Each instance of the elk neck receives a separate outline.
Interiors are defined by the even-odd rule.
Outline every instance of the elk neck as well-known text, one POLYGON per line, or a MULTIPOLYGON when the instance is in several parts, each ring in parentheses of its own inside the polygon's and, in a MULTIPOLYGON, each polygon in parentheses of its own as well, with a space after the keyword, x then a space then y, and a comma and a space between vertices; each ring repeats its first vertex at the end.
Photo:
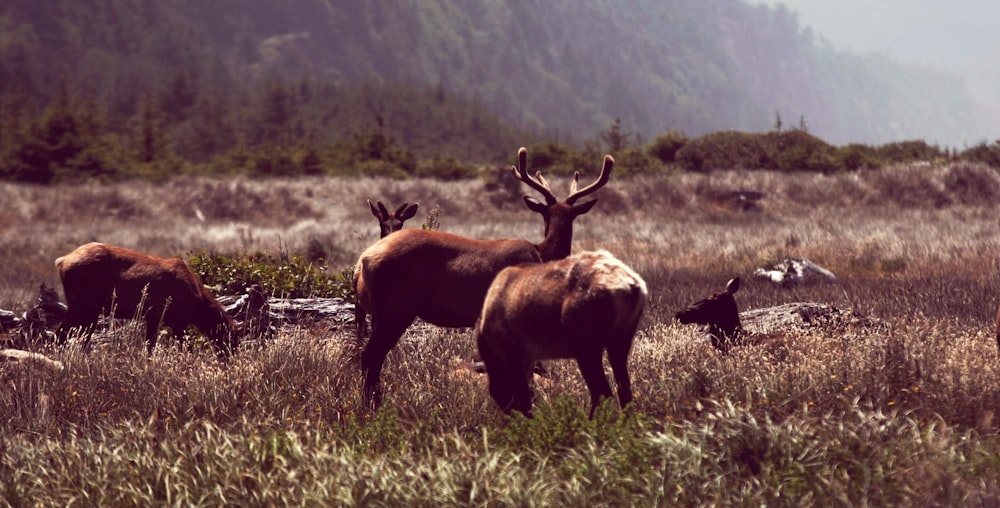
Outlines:
POLYGON ((543 262, 547 262, 566 258, 572 253, 573 221, 576 216, 571 207, 563 203, 558 203, 549 207, 547 213, 543 213, 545 226, 545 238, 541 243, 536 245, 543 262))

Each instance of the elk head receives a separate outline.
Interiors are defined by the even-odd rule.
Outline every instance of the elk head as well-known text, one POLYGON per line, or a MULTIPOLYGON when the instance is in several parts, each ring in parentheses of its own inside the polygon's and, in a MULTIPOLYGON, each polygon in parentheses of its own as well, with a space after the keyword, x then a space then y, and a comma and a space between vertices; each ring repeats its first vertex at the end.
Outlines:
POLYGON ((676 317, 682 324, 699 324, 708 325, 713 346, 726 353, 733 343, 739 339, 743 332, 738 309, 734 296, 740 287, 740 280, 737 276, 728 282, 724 291, 713 294, 699 301, 676 313, 676 317))
POLYGON ((586 213, 596 204, 597 198, 577 204, 578 200, 598 190, 608 183, 615 162, 611 155, 605 156, 600 176, 597 180, 582 189, 578 189, 579 172, 575 172, 567 198, 561 202, 556 198, 550 186, 538 170, 532 178, 526 170, 527 158, 527 151, 525 147, 521 147, 518 152, 518 165, 511 168, 514 177, 541 193, 545 200, 545 204, 530 196, 524 196, 523 199, 527 207, 543 216, 545 238, 537 247, 544 262, 564 258, 570 255, 572 240, 572 222, 578 216, 586 213))
POLYGON ((411 205, 405 202, 400 205, 391 216, 386 207, 380 200, 373 204, 369 198, 367 201, 373 215, 378 219, 380 228, 380 238, 384 238, 391 233, 398 231, 403 227, 405 221, 411 218, 416 214, 419 204, 415 203, 411 205))

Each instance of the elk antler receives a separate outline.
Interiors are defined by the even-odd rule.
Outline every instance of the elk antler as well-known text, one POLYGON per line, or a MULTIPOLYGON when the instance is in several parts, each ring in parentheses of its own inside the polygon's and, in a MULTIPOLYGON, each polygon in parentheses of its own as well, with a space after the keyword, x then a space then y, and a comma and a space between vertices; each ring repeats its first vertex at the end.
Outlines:
POLYGON ((512 172, 516 178, 539 192, 544 196, 547 203, 550 206, 558 202, 548 184, 542 176, 540 171, 536 172, 535 178, 532 178, 527 172, 526 167, 527 151, 525 147, 521 147, 518 151, 518 165, 511 168, 512 172))
POLYGON ((579 172, 576 172, 570 187, 570 194, 566 199, 566 203, 571 205, 578 199, 594 192, 608 183, 614 163, 614 158, 610 155, 606 155, 604 161, 601 173, 598 179, 593 183, 582 189, 577 190, 579 172))

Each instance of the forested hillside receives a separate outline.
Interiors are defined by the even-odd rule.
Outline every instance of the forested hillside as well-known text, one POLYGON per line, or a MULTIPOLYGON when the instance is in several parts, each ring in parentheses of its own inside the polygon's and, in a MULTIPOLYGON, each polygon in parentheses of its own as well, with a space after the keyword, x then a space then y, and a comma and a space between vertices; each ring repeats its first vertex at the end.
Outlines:
MULTIPOLYGON (((78 126, 81 136, 117 135, 111 143, 142 161, 175 157, 198 163, 221 157, 249 157, 263 144, 300 170, 335 145, 339 151, 399 149, 398 158, 440 157, 479 161, 499 160, 520 144, 545 138, 571 144, 594 138, 616 120, 640 142, 674 129, 693 136, 720 130, 762 131, 773 127, 778 115, 832 143, 898 141, 901 132, 920 132, 929 143, 979 139, 971 103, 959 80, 932 71, 907 67, 875 57, 846 54, 818 44, 791 13, 734 0, 562 0, 497 2, 301 0, 281 3, 259 0, 132 2, 122 0, 8 0, 0 9, 0 151, 8 160, 31 160, 31 153, 10 154, 26 144, 19 136, 43 137, 52 124, 34 125, 24 120, 50 114, 78 126)), ((278 165, 281 160, 263 163, 263 173, 278 165)))

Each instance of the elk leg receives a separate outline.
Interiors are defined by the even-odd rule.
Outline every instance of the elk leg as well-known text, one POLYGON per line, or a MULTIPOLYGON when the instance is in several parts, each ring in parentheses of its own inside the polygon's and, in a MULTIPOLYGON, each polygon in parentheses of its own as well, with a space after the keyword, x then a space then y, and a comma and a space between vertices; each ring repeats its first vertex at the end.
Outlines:
POLYGON ((80 310, 80 305, 68 307, 66 315, 56 332, 57 343, 61 345, 66 343, 73 328, 79 328, 81 336, 85 336, 88 344, 95 324, 99 318, 100 310, 92 310, 90 309, 80 310))
POLYGON ((145 320, 145 335, 148 355, 152 355, 154 349, 158 338, 159 325, 160 323, 158 319, 148 317, 145 320))
POLYGON ((367 326, 366 319, 367 313, 360 304, 356 303, 355 306, 356 339, 359 345, 363 342, 367 335, 367 326))
POLYGON ((631 343, 623 347, 608 347, 608 354, 609 361, 615 379, 620 405, 623 408, 633 400, 633 396, 628 368, 628 359, 631 343))
POLYGON ((595 410, 599 404, 602 398, 608 398, 612 396, 612 389, 604 372, 602 358, 602 350, 584 352, 577 357, 577 362, 591 395, 591 407, 590 416, 592 417, 595 410))
POLYGON ((381 372, 387 355, 398 342, 413 318, 383 324, 373 328, 372 336, 361 353, 361 367, 364 378, 363 385, 363 394, 364 402, 370 409, 377 410, 382 404, 382 392, 380 384, 381 372))
POLYGON ((513 408, 514 402, 513 392, 511 390, 511 382, 509 378, 508 367, 504 364, 502 356, 496 353, 490 346, 488 341, 478 340, 479 355, 485 368, 488 378, 490 396, 504 412, 509 414, 513 408))
POLYGON ((532 407, 535 400, 535 392, 533 388, 534 382, 533 378, 535 361, 528 361, 520 354, 515 363, 516 372, 511 371, 515 380, 513 386, 516 409, 529 418, 533 418, 532 411, 532 407))

